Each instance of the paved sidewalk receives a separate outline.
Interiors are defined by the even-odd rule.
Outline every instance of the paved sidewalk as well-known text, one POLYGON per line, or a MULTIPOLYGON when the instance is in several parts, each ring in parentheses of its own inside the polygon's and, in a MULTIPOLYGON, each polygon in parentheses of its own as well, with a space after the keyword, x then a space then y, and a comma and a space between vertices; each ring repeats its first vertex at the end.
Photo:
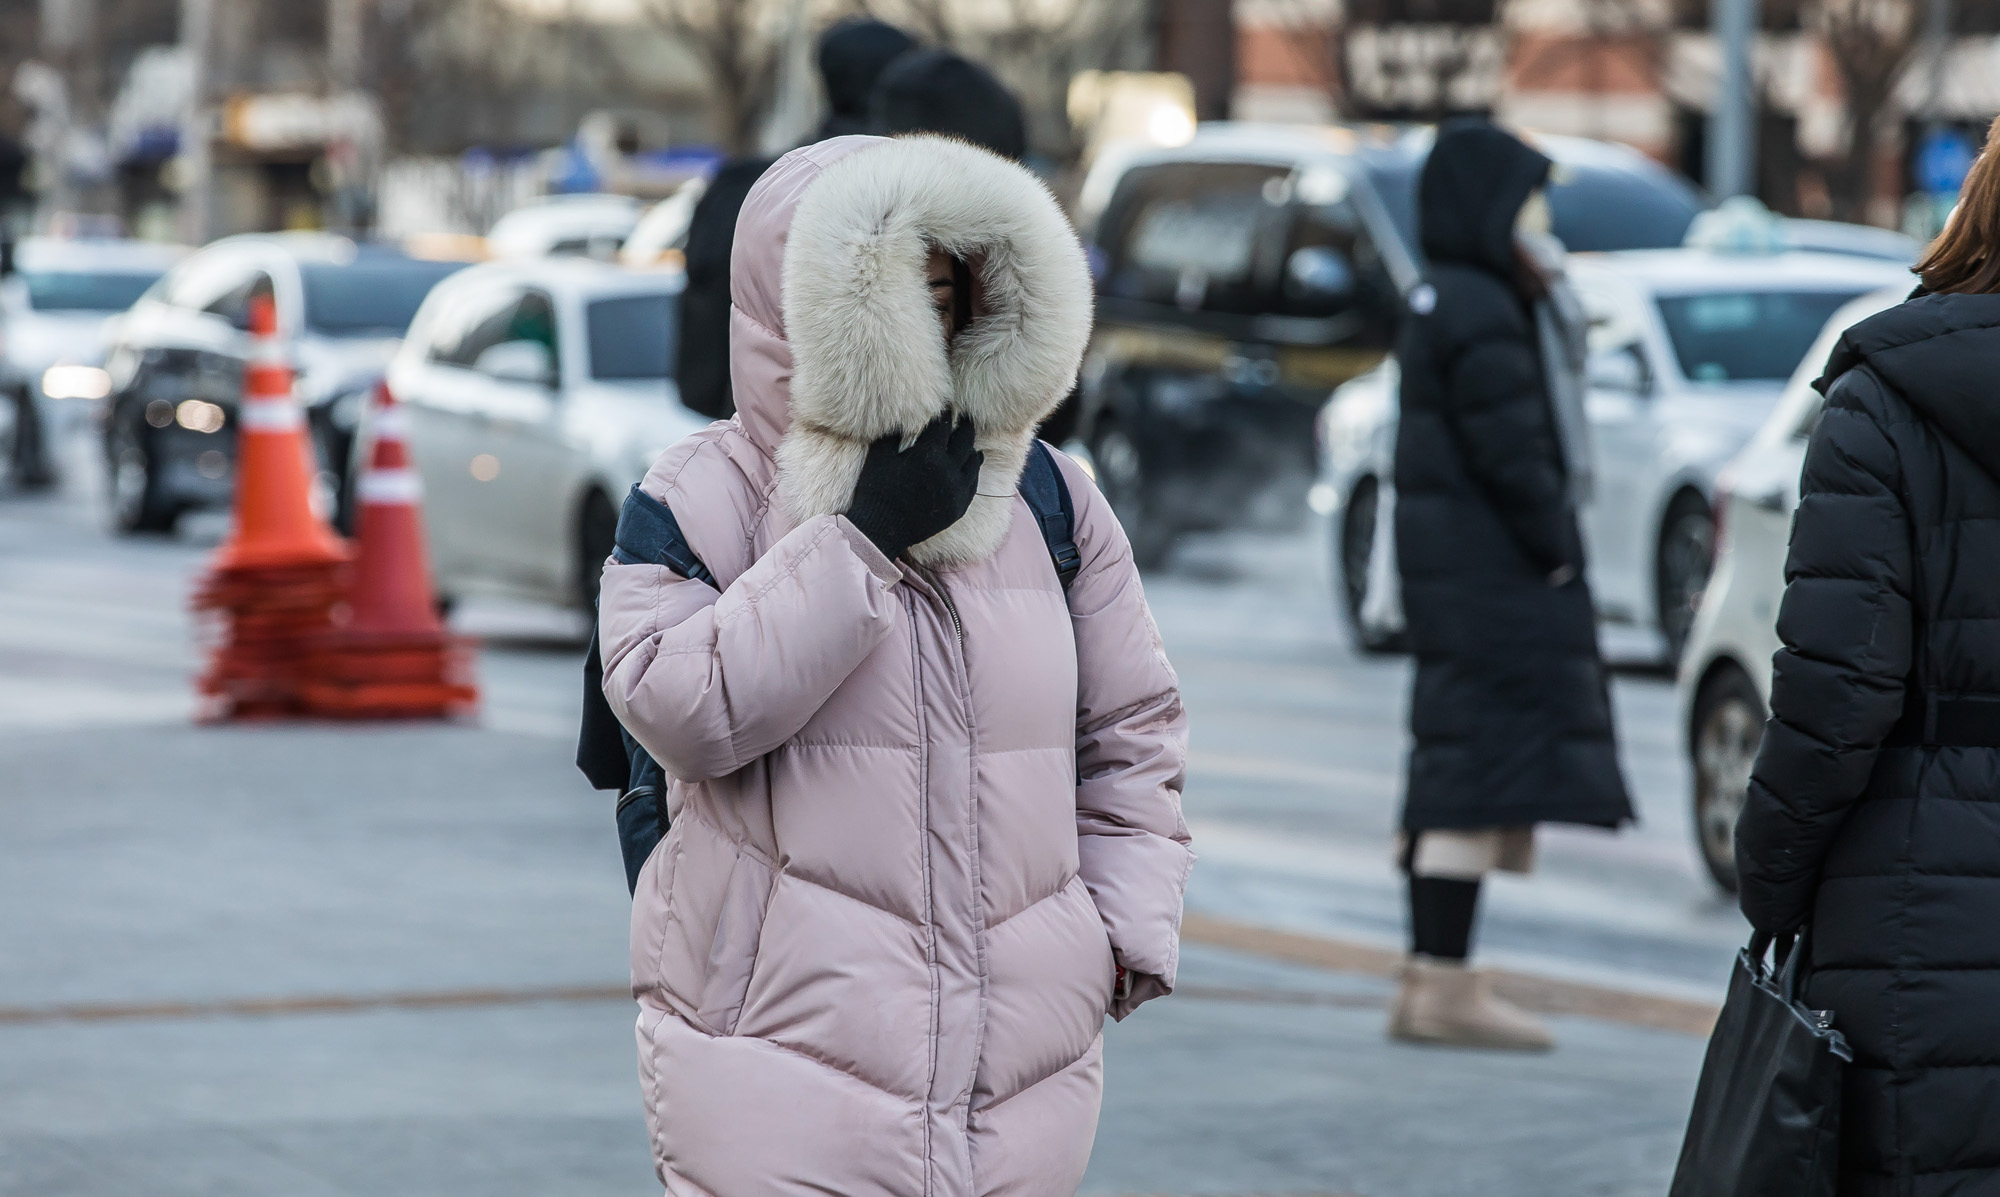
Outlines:
MULTIPOLYGON (((621 998, 626 900, 606 812, 547 741, 472 728, 192 728, 171 725, 1 736, 0 862, 0 1084, 0 1193, 58 1195, 601 1194, 651 1193, 633 1070, 629 1003, 621 998)), ((1659 1193, 1670 1165, 1702 1045, 1696 1036, 1583 1019, 1561 1020, 1562 1048, 1545 1058, 1446 1052, 1389 1045, 1380 1035, 1388 982, 1190 944, 1180 994, 1109 1031, 1107 1100, 1088 1194, 1358 1194, 1364 1197, 1659 1193)))
MULTIPOLYGON (((625 973, 627 900, 606 797, 590 793, 570 763, 580 681, 568 623, 487 616, 482 726, 193 728, 187 586, 203 549, 193 542, 107 541, 87 512, 9 501, 0 515, 0 973, 0 1194, 34 1197, 601 1197, 655 1194, 641 1124, 625 973)), ((1192 1197, 1655 1197, 1664 1191, 1703 1045, 1694 1026, 1739 933, 1674 860, 1646 856, 1648 842, 1686 853, 1670 827, 1622 858, 1624 841, 1559 845, 1531 891, 1497 892, 1487 932, 1507 964, 1594 962, 1545 995, 1616 1018, 1558 1018, 1559 1050, 1532 1058, 1413 1049, 1384 1041, 1384 948, 1400 933, 1393 881, 1383 863, 1398 741, 1390 719, 1403 671, 1336 653, 1304 607, 1271 609, 1266 578, 1212 585, 1198 574, 1156 587, 1201 729, 1189 809, 1207 840, 1179 994, 1108 1030, 1106 1098, 1086 1194, 1192 1197), (1588 983, 1680 978, 1636 1003, 1591 1001, 1588 983), (1232 629, 1254 630, 1271 643, 1204 642, 1232 629), (1228 920, 1285 927, 1292 936, 1246 934, 1228 920)), ((1665 734, 1642 723, 1637 775, 1664 819, 1678 803, 1665 734)), ((1666 695, 1654 684, 1624 689, 1642 714, 1666 695)))

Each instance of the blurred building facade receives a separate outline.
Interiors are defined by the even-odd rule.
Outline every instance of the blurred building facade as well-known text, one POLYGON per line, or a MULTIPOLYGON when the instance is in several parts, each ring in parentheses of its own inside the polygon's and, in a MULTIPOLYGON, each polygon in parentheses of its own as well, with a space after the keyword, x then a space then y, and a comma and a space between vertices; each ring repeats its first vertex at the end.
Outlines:
MULTIPOLYGON (((1360 119, 1428 120, 1456 112, 1484 112, 1535 129, 1623 141, 1702 180, 1704 124, 1719 91, 1720 55, 1704 0, 1236 0, 1237 79, 1231 111, 1240 118, 1289 120, 1360 119)), ((1758 194, 1770 207, 1789 214, 1899 224, 1919 173, 1913 160, 1925 132, 1943 127, 1977 138, 2000 110, 2000 0, 1949 0, 1947 38, 1941 43, 1926 37, 1927 0, 1764 0, 1755 59, 1759 95, 1758 194)))

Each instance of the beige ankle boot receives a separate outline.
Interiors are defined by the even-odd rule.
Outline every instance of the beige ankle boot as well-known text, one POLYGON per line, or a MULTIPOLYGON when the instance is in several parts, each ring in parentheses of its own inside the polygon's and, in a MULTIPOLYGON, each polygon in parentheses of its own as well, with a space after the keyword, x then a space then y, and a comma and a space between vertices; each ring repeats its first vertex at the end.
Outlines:
POLYGON ((1391 1038, 1421 1043, 1542 1052, 1553 1047, 1552 1035, 1539 1019, 1492 992, 1489 979, 1461 962, 1412 955, 1406 964, 1389 1029, 1391 1038))

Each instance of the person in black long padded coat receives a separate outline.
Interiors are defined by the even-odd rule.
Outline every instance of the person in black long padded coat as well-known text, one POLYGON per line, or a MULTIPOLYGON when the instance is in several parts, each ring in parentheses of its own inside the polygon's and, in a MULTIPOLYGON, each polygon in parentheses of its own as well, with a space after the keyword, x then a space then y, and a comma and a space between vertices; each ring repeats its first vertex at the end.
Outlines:
MULTIPOLYGON (((734 414, 728 355, 730 261, 738 212, 749 192, 775 157, 746 157, 727 162, 712 179, 692 213, 686 239, 686 286, 681 299, 676 374, 681 400, 692 411, 723 420, 734 414)), ((871 131, 870 104, 878 79, 891 63, 918 45, 908 33, 878 20, 858 16, 835 23, 821 35, 815 57, 828 101, 828 111, 810 141, 871 131)))
POLYGON ((1810 925, 1806 1001, 1830 1012, 1856 1054, 1845 1083, 1840 1190, 1843 1197, 1990 1197, 2000 1193, 2000 123, 1995 123, 1948 228, 1920 263, 1921 296, 1860 323, 1842 335, 1819 384, 1826 406, 1808 446, 1779 617, 1771 714, 1736 834, 1741 907, 1754 926, 1777 935, 1810 925))
POLYGON ((1413 739, 1402 824, 1401 859, 1409 878, 1412 948, 1389 1029, 1397 1039, 1536 1050, 1552 1043, 1539 1021, 1500 998, 1467 966, 1481 877, 1495 869, 1528 870, 1536 824, 1555 821, 1615 828, 1632 817, 1616 747, 1572 491, 1572 475, 1589 464, 1565 459, 1565 445, 1585 444, 1578 389, 1567 408, 1552 392, 1553 370, 1572 370, 1564 385, 1581 388, 1568 353, 1552 353, 1550 285, 1524 250, 1537 216, 1545 228, 1549 160, 1489 121, 1463 120, 1443 124, 1419 180, 1419 234, 1428 265, 1425 282, 1413 291, 1398 354, 1402 373, 1401 410, 1395 460, 1396 544, 1416 672, 1410 716, 1413 739))

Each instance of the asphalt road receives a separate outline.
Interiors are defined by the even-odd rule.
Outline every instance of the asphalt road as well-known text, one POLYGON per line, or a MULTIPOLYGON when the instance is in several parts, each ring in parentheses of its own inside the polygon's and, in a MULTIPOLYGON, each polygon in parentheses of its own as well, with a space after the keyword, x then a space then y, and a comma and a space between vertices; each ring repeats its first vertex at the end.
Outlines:
MULTIPOLYGON (((624 976, 626 899, 607 806, 569 765, 578 700, 577 621, 563 613, 489 604, 460 612, 462 629, 481 636, 482 715, 475 725, 195 727, 190 679, 198 658, 185 599, 220 520, 200 520, 170 542, 110 538, 87 488, 45 499, 0 498, 0 911, 0 1194, 637 1194, 654 1192, 640 1128, 624 976)), ((1393 1047, 1380 1038, 1388 983, 1190 945, 1180 995, 1109 1031, 1106 1104, 1087 1194, 1657 1194, 1665 1187, 1701 1048, 1697 1037, 1591 1020, 1559 1019, 1560 1050, 1534 1059, 1393 1047)), ((1333 619, 1316 538, 1201 541, 1147 585, 1192 712, 1195 754, 1186 805, 1200 855, 1188 902, 1221 918, 1385 947, 1401 941, 1400 887, 1390 865, 1408 665, 1354 655, 1333 619)), ((1630 673, 1615 682, 1624 754, 1644 822, 1621 835, 1547 830, 1538 875, 1493 884, 1481 954, 1511 968, 1650 993, 1714 999, 1743 926, 1695 861, 1669 683, 1630 673)))

